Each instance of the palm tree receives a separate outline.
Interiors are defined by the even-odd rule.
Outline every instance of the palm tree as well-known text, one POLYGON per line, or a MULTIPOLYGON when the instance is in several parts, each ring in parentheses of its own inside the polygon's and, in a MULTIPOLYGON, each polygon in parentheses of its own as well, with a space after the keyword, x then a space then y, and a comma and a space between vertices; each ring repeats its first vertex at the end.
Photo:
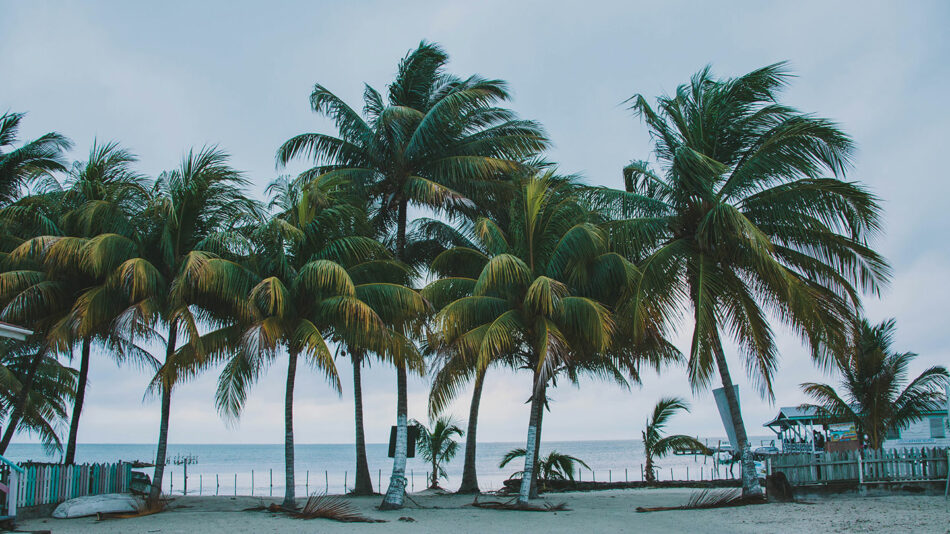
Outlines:
MULTIPOLYGON (((379 277, 379 271, 407 272, 389 260, 389 254, 380 243, 354 234, 362 215, 351 206, 333 199, 340 185, 337 181, 318 178, 300 189, 297 184, 281 178, 268 188, 273 198, 271 206, 278 211, 254 231, 251 240, 253 249, 248 260, 254 285, 246 298, 250 312, 235 312, 236 316, 246 315, 250 320, 236 322, 237 329, 226 327, 235 340, 236 352, 227 356, 227 364, 220 376, 216 401, 218 410, 231 417, 238 417, 246 399, 249 388, 282 349, 289 356, 285 398, 285 490, 284 507, 295 508, 293 413, 293 397, 298 357, 303 356, 311 368, 325 375, 338 392, 341 388, 333 356, 323 337, 330 336, 345 346, 381 354, 399 353, 406 344, 392 341, 399 336, 389 328, 386 320, 397 314, 420 314, 426 311, 425 303, 417 293, 402 285, 376 281, 362 283, 362 279, 379 277)), ((217 331, 208 336, 215 339, 217 331)))
POLYGON ((675 397, 664 397, 657 402, 642 434, 646 458, 645 469, 645 482, 652 483, 656 481, 654 459, 659 459, 674 451, 681 450, 700 450, 705 454, 709 454, 707 447, 695 438, 687 435, 681 435, 663 436, 663 430, 671 418, 679 411, 689 411, 689 407, 685 400, 675 397))
POLYGON ((206 147, 198 151, 189 151, 178 168, 160 175, 150 195, 149 204, 142 216, 146 226, 141 255, 122 264, 114 278, 127 294, 132 305, 128 317, 140 324, 163 324, 168 332, 164 338, 165 356, 148 390, 161 397, 161 415, 154 474, 149 496, 150 505, 157 504, 161 491, 166 458, 171 392, 177 383, 190 377, 195 367, 190 360, 203 358, 219 347, 202 338, 198 329, 199 321, 214 326, 226 325, 233 319, 229 314, 249 292, 243 269, 207 250, 229 240, 236 230, 260 218, 260 210, 257 203, 247 198, 242 189, 248 184, 244 177, 227 164, 228 155, 215 147, 206 147))
MULTIPOLYGON (((104 245, 123 247, 129 243, 122 239, 108 239, 109 234, 121 235, 133 241, 139 238, 134 217, 141 212, 147 199, 146 178, 131 169, 138 157, 114 142, 100 144, 95 141, 85 162, 76 162, 71 169, 62 196, 64 214, 60 226, 67 235, 91 238, 103 236, 82 250, 88 251, 63 261, 72 261, 72 272, 83 270, 82 266, 102 261, 105 256, 116 258, 115 251, 104 245)), ((74 463, 79 424, 84 401, 88 375, 91 346, 96 339, 112 349, 110 353, 120 364, 129 354, 139 356, 135 363, 149 365, 155 361, 145 352, 122 338, 122 333, 114 322, 126 307, 115 299, 103 298, 109 289, 104 287, 107 277, 99 275, 91 278, 85 291, 77 300, 70 315, 71 328, 80 345, 80 371, 64 460, 65 465, 74 463)))
POLYGON ((409 425, 418 427, 420 431, 417 442, 420 454, 424 460, 430 462, 432 471, 429 489, 440 489, 438 482, 440 478, 449 478, 443 466, 454 458, 458 450, 458 443, 453 440, 453 436, 463 437, 464 432, 450 416, 441 416, 430 422, 430 428, 415 420, 409 425))
POLYGON ((76 371, 61 364, 57 358, 48 355, 39 357, 40 362, 35 371, 21 416, 17 422, 10 421, 11 410, 16 404, 34 360, 40 347, 35 339, 24 342, 5 339, 0 341, 0 420, 8 420, 8 425, 12 424, 16 432, 28 431, 37 435, 41 440, 48 453, 62 450, 62 443, 59 436, 68 416, 68 408, 73 399, 76 389, 76 371))
POLYGON ((908 383, 907 378, 908 366, 918 355, 911 352, 896 353, 892 347, 897 324, 893 318, 873 326, 863 316, 858 322, 853 341, 832 362, 841 375, 840 391, 836 391, 832 385, 817 383, 805 383, 800 386, 817 404, 808 405, 833 421, 853 422, 863 446, 865 436, 871 449, 877 450, 881 448, 889 431, 897 431, 925 418, 927 412, 943 409, 946 400, 942 390, 948 382, 948 370, 942 366, 931 366, 908 383))
POLYGON ((445 302, 461 293, 465 295, 445 305, 436 316, 435 325, 443 345, 478 362, 478 368, 484 369, 496 361, 532 370, 533 377, 524 474, 519 500, 525 503, 529 499, 539 441, 539 427, 546 389, 558 372, 564 372, 573 380, 580 371, 622 379, 619 369, 623 368, 635 372, 635 365, 610 350, 615 323, 610 311, 598 301, 583 295, 582 287, 615 281, 624 288, 632 266, 608 250, 606 236, 592 224, 572 182, 549 173, 539 177, 526 178, 517 184, 507 227, 503 228, 488 219, 480 219, 476 225, 477 237, 487 254, 472 249, 454 248, 440 255, 433 264, 433 272, 440 272, 440 265, 456 265, 464 261, 483 266, 475 278, 456 277, 440 279, 427 286, 423 294, 434 302, 445 302))
MULTIPOLYGON (((537 463, 540 481, 568 480, 574 482, 575 472, 579 471, 580 466, 591 469, 584 461, 574 456, 560 453, 553 449, 547 456, 540 458, 537 463)), ((526 450, 522 448, 516 448, 506 453, 498 467, 502 468, 512 461, 526 456, 526 450)), ((523 477, 523 471, 512 473, 512 477, 523 477)))
POLYGON ((623 313, 636 324, 649 317, 673 321, 684 302, 692 306, 693 331, 687 372, 693 388, 706 388, 719 371, 742 458, 744 495, 759 494, 750 448, 721 339, 723 330, 732 338, 760 394, 772 398, 772 379, 777 366, 777 349, 767 315, 773 314, 799 334, 819 361, 826 361, 833 347, 842 346, 854 308, 858 307, 858 288, 877 292, 890 276, 887 262, 870 248, 867 241, 879 231, 881 210, 875 198, 859 184, 842 180, 853 152, 853 142, 830 121, 801 113, 776 100, 789 77, 781 62, 733 79, 717 80, 705 68, 672 95, 659 98, 656 112, 642 95, 632 97, 633 109, 649 126, 663 173, 653 172, 645 162, 635 162, 624 168, 625 193, 617 192, 607 209, 616 220, 610 228, 616 242, 629 244, 627 256, 638 263, 643 274, 623 313))
MULTIPOLYGON (((503 82, 474 76, 462 80, 443 71, 449 57, 439 46, 423 43, 403 59, 394 82, 389 86, 389 105, 385 103, 381 94, 367 85, 364 93, 364 118, 319 83, 311 95, 312 110, 332 118, 340 137, 314 133, 301 134, 286 141, 277 153, 278 164, 284 164, 297 157, 310 157, 316 166, 306 172, 315 177, 322 175, 346 176, 364 197, 372 200, 372 218, 379 237, 387 242, 398 260, 411 264, 407 248, 408 209, 410 205, 450 214, 474 214, 474 205, 487 183, 521 167, 519 162, 540 152, 548 144, 541 127, 530 121, 518 120, 512 112, 496 105, 510 98, 503 82)), ((397 364, 397 436, 393 472, 381 508, 396 509, 401 507, 406 484, 405 471, 407 447, 407 413, 406 368, 397 364)))
POLYGON ((65 137, 55 132, 48 133, 35 140, 25 143, 18 148, 12 148, 17 141, 19 126, 25 114, 8 112, 0 115, 0 208, 13 203, 20 197, 23 187, 38 177, 65 170, 63 152, 69 150, 73 144, 65 137))

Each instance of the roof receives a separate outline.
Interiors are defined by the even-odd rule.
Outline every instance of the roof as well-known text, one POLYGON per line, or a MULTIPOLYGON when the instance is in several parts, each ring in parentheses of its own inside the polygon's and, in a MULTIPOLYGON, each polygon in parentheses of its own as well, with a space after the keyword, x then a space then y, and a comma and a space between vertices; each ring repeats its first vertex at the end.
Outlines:
POLYGON ((31 335, 33 332, 28 329, 14 325, 0 321, 0 337, 6 337, 21 340, 25 340, 27 336, 31 335))
POLYGON ((768 427, 777 425, 784 421, 806 421, 819 419, 818 411, 814 407, 804 406, 798 406, 794 407, 781 407, 777 416, 762 426, 768 427))

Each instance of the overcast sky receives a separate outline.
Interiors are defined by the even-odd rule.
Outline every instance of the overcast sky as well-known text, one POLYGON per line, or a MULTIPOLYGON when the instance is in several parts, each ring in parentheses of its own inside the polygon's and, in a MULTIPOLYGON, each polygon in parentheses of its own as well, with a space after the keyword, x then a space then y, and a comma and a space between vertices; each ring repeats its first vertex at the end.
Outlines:
MULTIPOLYGON (((565 172, 580 172, 590 183, 621 187, 621 168, 631 160, 651 156, 646 129, 621 103, 635 93, 653 96, 671 91, 708 63, 721 76, 735 76, 777 61, 788 60, 796 76, 784 102, 839 122, 860 147, 850 178, 865 182, 884 200, 887 233, 875 245, 891 260, 896 276, 883 297, 865 302, 870 319, 898 318, 897 349, 920 352, 911 372, 950 362, 946 303, 950 301, 950 212, 945 208, 950 187, 942 161, 947 150, 950 4, 943 2, 558 2, 469 1, 413 2, 17 2, 0 0, 0 111, 28 112, 20 137, 29 140, 51 130, 65 134, 77 143, 70 159, 83 159, 94 139, 117 140, 140 156, 139 170, 152 176, 175 166, 187 148, 216 143, 233 155, 232 163, 253 181, 255 196, 275 177, 274 152, 281 142, 303 131, 333 131, 309 110, 308 95, 318 81, 357 108, 365 81, 381 90, 391 80, 400 57, 424 39, 441 43, 451 56, 450 71, 463 76, 476 73, 509 81, 518 114, 544 123, 555 146, 548 155, 565 172)), ((691 393, 682 367, 644 375, 644 386, 627 391, 613 385, 584 381, 579 389, 563 384, 552 392, 552 413, 545 416, 545 440, 636 439, 649 410, 661 395, 678 394, 690 399, 694 411, 677 419, 671 429, 700 435, 725 435, 710 392, 691 393)), ((214 413, 214 373, 177 389, 172 400, 171 443, 280 443, 285 362, 279 361, 255 388, 240 423, 228 425, 214 413)), ((154 442, 160 405, 142 397, 149 376, 133 368, 117 368, 106 354, 95 353, 79 440, 90 443, 154 442)), ((341 360, 342 398, 314 374, 299 373, 295 407, 297 443, 347 443, 353 440, 351 371, 341 360)), ((830 379, 816 370, 797 339, 776 325, 782 337, 775 406, 757 397, 738 361, 732 359, 733 378, 740 384, 742 408, 751 435, 768 433, 761 426, 779 407, 802 403, 799 382, 830 379)), ((493 369, 486 378, 478 434, 482 441, 521 441, 525 435, 530 377, 493 369)), ((364 399, 368 442, 384 442, 395 419, 395 372, 379 364, 364 372, 364 399)), ((410 417, 425 418, 426 380, 410 381, 410 417)), ((468 416, 469 391, 449 410, 461 420, 468 416)), ((678 343, 685 348, 688 332, 680 332, 678 343)))

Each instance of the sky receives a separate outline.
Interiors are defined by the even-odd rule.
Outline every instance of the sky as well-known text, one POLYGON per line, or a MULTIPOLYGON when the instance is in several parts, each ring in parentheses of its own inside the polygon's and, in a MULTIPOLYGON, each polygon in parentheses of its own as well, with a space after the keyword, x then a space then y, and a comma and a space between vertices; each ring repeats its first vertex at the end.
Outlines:
MULTIPOLYGON (((0 111, 26 112, 21 140, 56 130, 76 142, 70 159, 84 159, 93 140, 116 140, 140 156, 138 170, 152 176, 176 166, 187 149, 215 143, 230 153, 233 166, 246 174, 257 197, 275 176, 274 150, 290 136, 309 131, 333 133, 328 122, 312 114, 307 97, 317 81, 357 108, 365 82, 382 90, 394 75, 399 60, 423 39, 440 43, 451 56, 449 71, 464 76, 476 73, 509 82, 515 112, 544 124, 555 146, 546 154, 564 172, 581 173, 589 183, 621 188, 621 168, 630 161, 652 156, 647 130, 622 102, 638 92, 650 98, 672 91, 707 64, 720 76, 734 76, 785 59, 796 76, 782 99, 800 110, 832 119, 854 138, 858 149, 849 178, 867 184, 886 208, 886 231, 874 244, 890 261, 896 274, 880 298, 869 296, 864 306, 871 321, 897 318, 896 349, 920 353, 910 372, 950 362, 950 342, 945 303, 950 301, 950 210, 944 208, 950 187, 942 161, 950 118, 946 89, 950 80, 950 4, 943 2, 637 2, 633 1, 249 2, 23 2, 0 0, 0 111)), ((673 394, 689 399, 693 412, 676 417, 670 430, 705 436, 725 435, 710 391, 691 392, 682 366, 643 375, 643 384, 629 389, 588 380, 550 390, 552 411, 544 419, 544 440, 636 439, 656 399, 673 394)), ((215 373, 209 373, 174 391, 169 439, 173 443, 281 443, 283 436, 284 361, 278 361, 255 387, 240 421, 224 421, 214 410, 215 373)), ((140 369, 118 366, 101 350, 93 354, 79 443, 154 443, 158 432, 159 402, 142 396, 150 376, 140 369)), ((352 371, 345 360, 337 362, 344 388, 339 396, 316 373, 298 373, 295 426, 297 443, 349 443, 353 441, 352 371)), ((805 402, 799 383, 836 380, 814 366, 796 336, 777 324, 781 355, 773 403, 759 397, 733 352, 730 361, 750 435, 768 434, 761 426, 781 407, 805 402)), ((486 378, 479 419, 479 441, 522 441, 527 427, 530 375, 492 369, 486 378)), ((395 371, 379 363, 362 373, 367 441, 384 442, 395 419, 395 371)), ((410 417, 426 417, 427 378, 410 380, 410 417)), ((463 421, 468 417, 469 390, 447 411, 463 421)), ((688 324, 674 338, 681 348, 688 344, 688 324)))

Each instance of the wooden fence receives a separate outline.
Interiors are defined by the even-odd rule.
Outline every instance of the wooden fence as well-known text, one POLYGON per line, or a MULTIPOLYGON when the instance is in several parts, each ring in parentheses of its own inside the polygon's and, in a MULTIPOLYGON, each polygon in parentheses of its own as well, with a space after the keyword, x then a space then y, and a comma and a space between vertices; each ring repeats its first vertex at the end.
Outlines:
POLYGON ((793 486, 821 484, 844 481, 867 483, 946 481, 948 476, 948 450, 941 448, 922 448, 920 449, 900 449, 872 451, 851 451, 811 453, 797 453, 777 455, 771 459, 771 472, 782 471, 793 486))
POLYGON ((19 478, 17 503, 19 507, 56 503, 80 496, 128 492, 132 475, 131 464, 121 462, 113 464, 90 464, 72 465, 31 463, 22 465, 24 472, 19 478))

